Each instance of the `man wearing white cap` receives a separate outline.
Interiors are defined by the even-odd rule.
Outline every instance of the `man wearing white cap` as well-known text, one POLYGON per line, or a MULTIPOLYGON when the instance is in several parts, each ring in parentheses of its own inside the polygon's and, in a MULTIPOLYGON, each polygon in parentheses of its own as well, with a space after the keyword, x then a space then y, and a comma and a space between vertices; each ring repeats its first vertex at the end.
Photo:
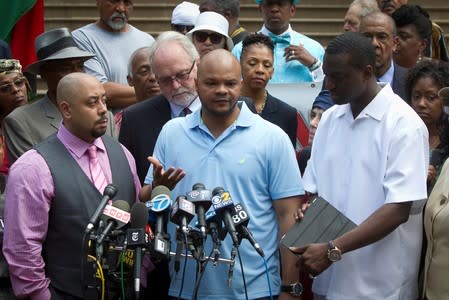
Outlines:
POLYGON ((229 24, 225 17, 215 12, 208 12, 210 11, 201 13, 198 17, 194 28, 185 35, 190 38, 200 54, 200 57, 209 52, 216 49, 226 49, 230 51, 233 49, 234 44, 228 34, 229 24))
POLYGON ((98 0, 96 1, 99 12, 99 19, 94 23, 89 24, 76 30, 72 33, 76 42, 81 49, 95 53, 96 57, 85 63, 86 72, 96 77, 103 85, 108 95, 108 107, 116 110, 124 108, 137 102, 134 89, 128 85, 126 76, 127 74, 127 66, 129 58, 134 51, 141 47, 149 47, 154 42, 154 38, 150 35, 134 27, 128 23, 130 13, 133 9, 133 5, 134 1, 128 0, 98 0))
POLYGON ((172 30, 176 31, 185 35, 188 32, 193 29, 197 18, 200 13, 198 5, 187 1, 183 1, 183 2, 177 5, 174 9, 172 13, 171 24, 172 30))
MULTIPOLYGON (((296 14, 296 5, 300 0, 256 0, 263 18, 264 24, 259 32, 269 36, 275 45, 274 54, 274 72, 270 83, 294 83, 303 82, 322 81, 324 77, 321 66, 321 64, 324 54, 324 48, 316 41, 300 33, 293 30, 290 24, 290 19, 296 14)), ((232 52, 239 60, 240 58, 242 45, 239 43, 234 48, 232 52)))

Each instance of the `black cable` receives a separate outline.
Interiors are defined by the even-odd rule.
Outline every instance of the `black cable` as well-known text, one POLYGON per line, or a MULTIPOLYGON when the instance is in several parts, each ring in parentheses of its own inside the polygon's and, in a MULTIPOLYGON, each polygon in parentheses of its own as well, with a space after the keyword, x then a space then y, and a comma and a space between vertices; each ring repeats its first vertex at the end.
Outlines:
POLYGON ((181 298, 182 293, 184 284, 185 276, 187 261, 188 250, 187 249, 187 245, 188 239, 187 241, 187 236, 188 235, 184 234, 185 242, 185 256, 183 270, 182 274, 182 278, 181 285, 177 300, 180 300, 181 298))
MULTIPOLYGON (((201 270, 201 269, 203 270, 199 272, 199 275, 195 283, 194 290, 192 296, 192 300, 196 300, 197 298, 197 294, 199 289, 200 283, 205 272, 207 265, 210 260, 211 256, 213 253, 214 249, 212 249, 207 258, 204 264, 204 266, 201 266, 203 267, 198 269, 201 270)), ((201 263, 202 262, 197 262, 197 264, 201 263)))
POLYGON ((242 276, 244 289, 245 293, 245 299, 248 300, 248 296, 246 282, 244 272, 243 265, 241 257, 238 246, 236 249, 237 249, 237 253, 239 258, 239 262, 241 269, 242 276))

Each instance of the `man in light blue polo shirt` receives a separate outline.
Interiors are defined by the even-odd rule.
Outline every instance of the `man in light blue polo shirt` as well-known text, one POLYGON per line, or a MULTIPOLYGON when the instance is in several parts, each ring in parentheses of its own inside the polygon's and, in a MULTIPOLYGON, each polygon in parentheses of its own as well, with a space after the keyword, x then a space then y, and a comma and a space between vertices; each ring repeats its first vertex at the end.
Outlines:
MULTIPOLYGON (((322 81, 324 77, 322 70, 321 64, 324 54, 324 49, 320 43, 298 32, 293 30, 290 24, 290 19, 296 14, 296 5, 300 0, 256 0, 263 18, 264 24, 259 32, 270 37, 275 45, 274 54, 274 73, 269 83, 287 83, 314 82, 322 81)), ((238 43, 233 49, 232 52, 237 59, 240 59, 242 43, 238 43)))
MULTIPOLYGON (((235 203, 243 203, 250 218, 248 227, 264 251, 268 267, 273 295, 281 295, 281 299, 289 299, 290 285, 297 282, 299 273, 295 263, 297 259, 286 249, 281 247, 282 265, 282 284, 280 275, 279 237, 295 223, 295 213, 300 206, 300 197, 304 192, 292 145, 287 135, 278 127, 253 114, 244 103, 239 101, 241 84, 241 75, 239 62, 227 51, 220 49, 206 54, 199 65, 196 86, 202 105, 201 109, 184 118, 173 119, 165 124, 158 138, 153 156, 148 159, 152 163, 145 181, 146 185, 141 194, 141 200, 148 200, 152 187, 161 184, 171 187, 173 199, 191 190, 194 183, 201 182, 210 189, 220 186, 229 191, 235 203)), ((241 268, 236 262, 231 287, 227 285, 228 265, 213 266, 210 262, 206 268, 198 293, 199 299, 245 299, 245 295, 241 268)), ((265 272, 264 261, 247 241, 242 241, 239 250, 242 260, 249 300, 270 297, 270 292, 265 272)), ((184 283, 181 298, 190 300, 195 283, 195 261, 189 260, 184 278, 181 271, 176 275, 171 264, 171 281, 170 296, 177 298, 183 279, 184 283)), ((231 257, 232 242, 229 236, 222 243, 220 250, 223 258, 231 257)), ((172 240, 172 246, 175 245, 175 225, 169 224, 169 230, 172 240)), ((205 253, 209 255, 212 245, 208 237, 205 246, 205 253)), ((179 270, 183 270, 183 259, 179 270)))

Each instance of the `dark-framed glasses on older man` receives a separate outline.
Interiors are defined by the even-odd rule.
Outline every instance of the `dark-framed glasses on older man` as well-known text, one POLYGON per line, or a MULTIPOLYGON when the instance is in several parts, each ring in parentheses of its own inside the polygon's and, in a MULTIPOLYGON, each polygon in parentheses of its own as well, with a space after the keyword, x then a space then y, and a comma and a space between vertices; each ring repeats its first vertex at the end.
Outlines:
POLYGON ((189 76, 193 69, 196 62, 197 61, 193 61, 192 65, 189 70, 175 74, 174 76, 169 76, 157 78, 157 80, 160 86, 161 85, 166 86, 170 84, 174 81, 176 81, 179 83, 181 83, 189 78, 189 76))

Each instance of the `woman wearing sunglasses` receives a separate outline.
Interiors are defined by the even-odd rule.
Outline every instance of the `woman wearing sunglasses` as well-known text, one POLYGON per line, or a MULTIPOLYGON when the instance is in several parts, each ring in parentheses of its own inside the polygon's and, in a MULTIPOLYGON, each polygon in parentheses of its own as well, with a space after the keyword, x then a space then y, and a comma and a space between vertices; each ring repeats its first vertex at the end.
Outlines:
POLYGON ((201 57, 205 54, 216 49, 226 49, 231 51, 234 46, 232 40, 228 35, 228 30, 229 24, 225 17, 217 13, 208 11, 201 13, 198 17, 194 28, 185 35, 190 38, 197 49, 201 57))

